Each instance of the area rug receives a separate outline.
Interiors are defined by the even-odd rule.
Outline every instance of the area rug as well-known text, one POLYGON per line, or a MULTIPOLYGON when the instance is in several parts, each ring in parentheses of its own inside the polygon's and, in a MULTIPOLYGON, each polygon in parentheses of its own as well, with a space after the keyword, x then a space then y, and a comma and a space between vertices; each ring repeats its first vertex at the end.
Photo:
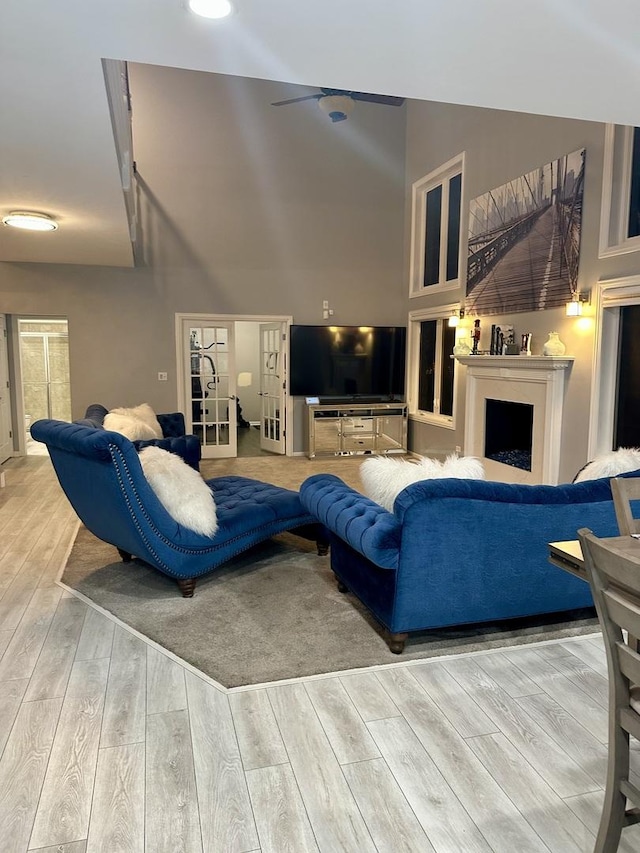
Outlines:
POLYGON ((85 527, 80 528, 61 581, 81 593, 126 623, 228 688, 472 651, 591 633, 599 629, 593 610, 576 611, 573 619, 560 623, 546 619, 513 621, 509 623, 425 632, 411 635, 401 656, 390 653, 381 628, 352 594, 339 594, 327 557, 317 557, 314 544, 287 533, 253 548, 212 574, 199 579, 193 599, 181 598, 175 582, 139 561, 122 563, 115 548, 98 540, 85 527))

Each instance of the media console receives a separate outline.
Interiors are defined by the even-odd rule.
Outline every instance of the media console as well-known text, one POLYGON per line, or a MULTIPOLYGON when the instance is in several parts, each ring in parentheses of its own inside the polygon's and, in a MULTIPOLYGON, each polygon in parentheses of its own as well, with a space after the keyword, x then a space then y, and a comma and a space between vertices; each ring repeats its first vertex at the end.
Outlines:
POLYGON ((398 402, 388 403, 333 403, 323 404, 307 404, 308 415, 306 419, 306 444, 308 457, 313 458, 319 455, 391 454, 407 452, 407 404, 398 402))

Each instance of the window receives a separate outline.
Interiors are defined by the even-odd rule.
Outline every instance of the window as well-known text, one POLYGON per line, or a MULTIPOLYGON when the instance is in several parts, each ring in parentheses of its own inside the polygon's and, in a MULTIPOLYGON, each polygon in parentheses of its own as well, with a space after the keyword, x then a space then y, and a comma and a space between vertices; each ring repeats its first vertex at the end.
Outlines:
POLYGON ((411 279, 410 296, 419 296, 438 290, 447 290, 459 287, 460 266, 460 244, 462 185, 464 154, 462 154, 413 184, 412 193, 412 220, 411 279))
POLYGON ((636 251, 640 251, 640 128, 627 126, 608 125, 605 134, 605 144, 599 256, 604 257, 636 251))
POLYGON ((448 319, 458 306, 443 306, 436 309, 412 312, 409 316, 409 411, 414 419, 453 428, 454 424, 455 396, 455 360, 451 358, 456 336, 456 328, 448 326, 448 319))

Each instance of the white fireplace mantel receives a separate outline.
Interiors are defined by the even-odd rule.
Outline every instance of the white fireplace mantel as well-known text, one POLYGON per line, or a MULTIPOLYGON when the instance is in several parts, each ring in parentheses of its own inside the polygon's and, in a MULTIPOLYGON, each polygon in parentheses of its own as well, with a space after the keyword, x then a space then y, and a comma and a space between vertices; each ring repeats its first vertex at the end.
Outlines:
POLYGON ((535 356, 515 355, 511 356, 503 355, 455 355, 451 357, 468 366, 485 368, 494 367, 508 368, 512 367, 518 370, 530 370, 534 369, 553 370, 566 370, 573 362, 575 358, 567 356, 535 356))
POLYGON ((467 367, 464 453, 483 459, 488 479, 512 481, 535 484, 558 484, 559 472, 565 377, 565 372, 574 362, 573 356, 535 356, 455 355, 456 359, 467 367), (485 458, 486 399, 520 403, 533 406, 532 448, 531 471, 525 471, 485 458))

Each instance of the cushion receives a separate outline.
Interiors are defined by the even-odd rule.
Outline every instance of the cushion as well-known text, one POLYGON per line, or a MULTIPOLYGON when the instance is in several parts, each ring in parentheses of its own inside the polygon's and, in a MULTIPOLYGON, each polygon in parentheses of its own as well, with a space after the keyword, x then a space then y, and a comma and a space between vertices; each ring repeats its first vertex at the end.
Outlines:
POLYGON ((103 424, 105 429, 121 433, 132 441, 158 439, 163 438, 163 432, 154 411, 147 402, 130 408, 121 407, 112 409, 105 415, 103 424))
POLYGON ((142 403, 137 406, 128 408, 122 407, 111 409, 110 413, 119 414, 125 416, 139 419, 148 425, 154 432, 153 438, 163 438, 163 433, 162 428, 152 407, 147 403, 142 403))
POLYGON ((145 476, 151 487, 169 514, 184 527, 206 536, 212 537, 218 528, 215 502, 211 491, 201 475, 187 464, 177 455, 157 447, 146 447, 140 451, 139 458, 145 476))
POLYGON ((620 474, 640 469, 640 448, 626 448, 622 447, 617 450, 608 452, 598 456, 582 468, 575 477, 573 482, 578 482, 616 476, 620 474))
POLYGON ((147 423, 139 418, 128 415, 115 412, 110 412, 105 416, 103 425, 106 430, 117 432, 124 435, 132 441, 141 440, 148 440, 157 438, 155 430, 147 423))
POLYGON ((366 495, 376 502, 392 512, 395 499, 399 492, 412 483, 427 479, 446 478, 484 479, 484 468, 482 463, 477 457, 462 457, 452 454, 442 461, 425 457, 415 461, 382 456, 370 457, 360 467, 360 475, 366 495))

